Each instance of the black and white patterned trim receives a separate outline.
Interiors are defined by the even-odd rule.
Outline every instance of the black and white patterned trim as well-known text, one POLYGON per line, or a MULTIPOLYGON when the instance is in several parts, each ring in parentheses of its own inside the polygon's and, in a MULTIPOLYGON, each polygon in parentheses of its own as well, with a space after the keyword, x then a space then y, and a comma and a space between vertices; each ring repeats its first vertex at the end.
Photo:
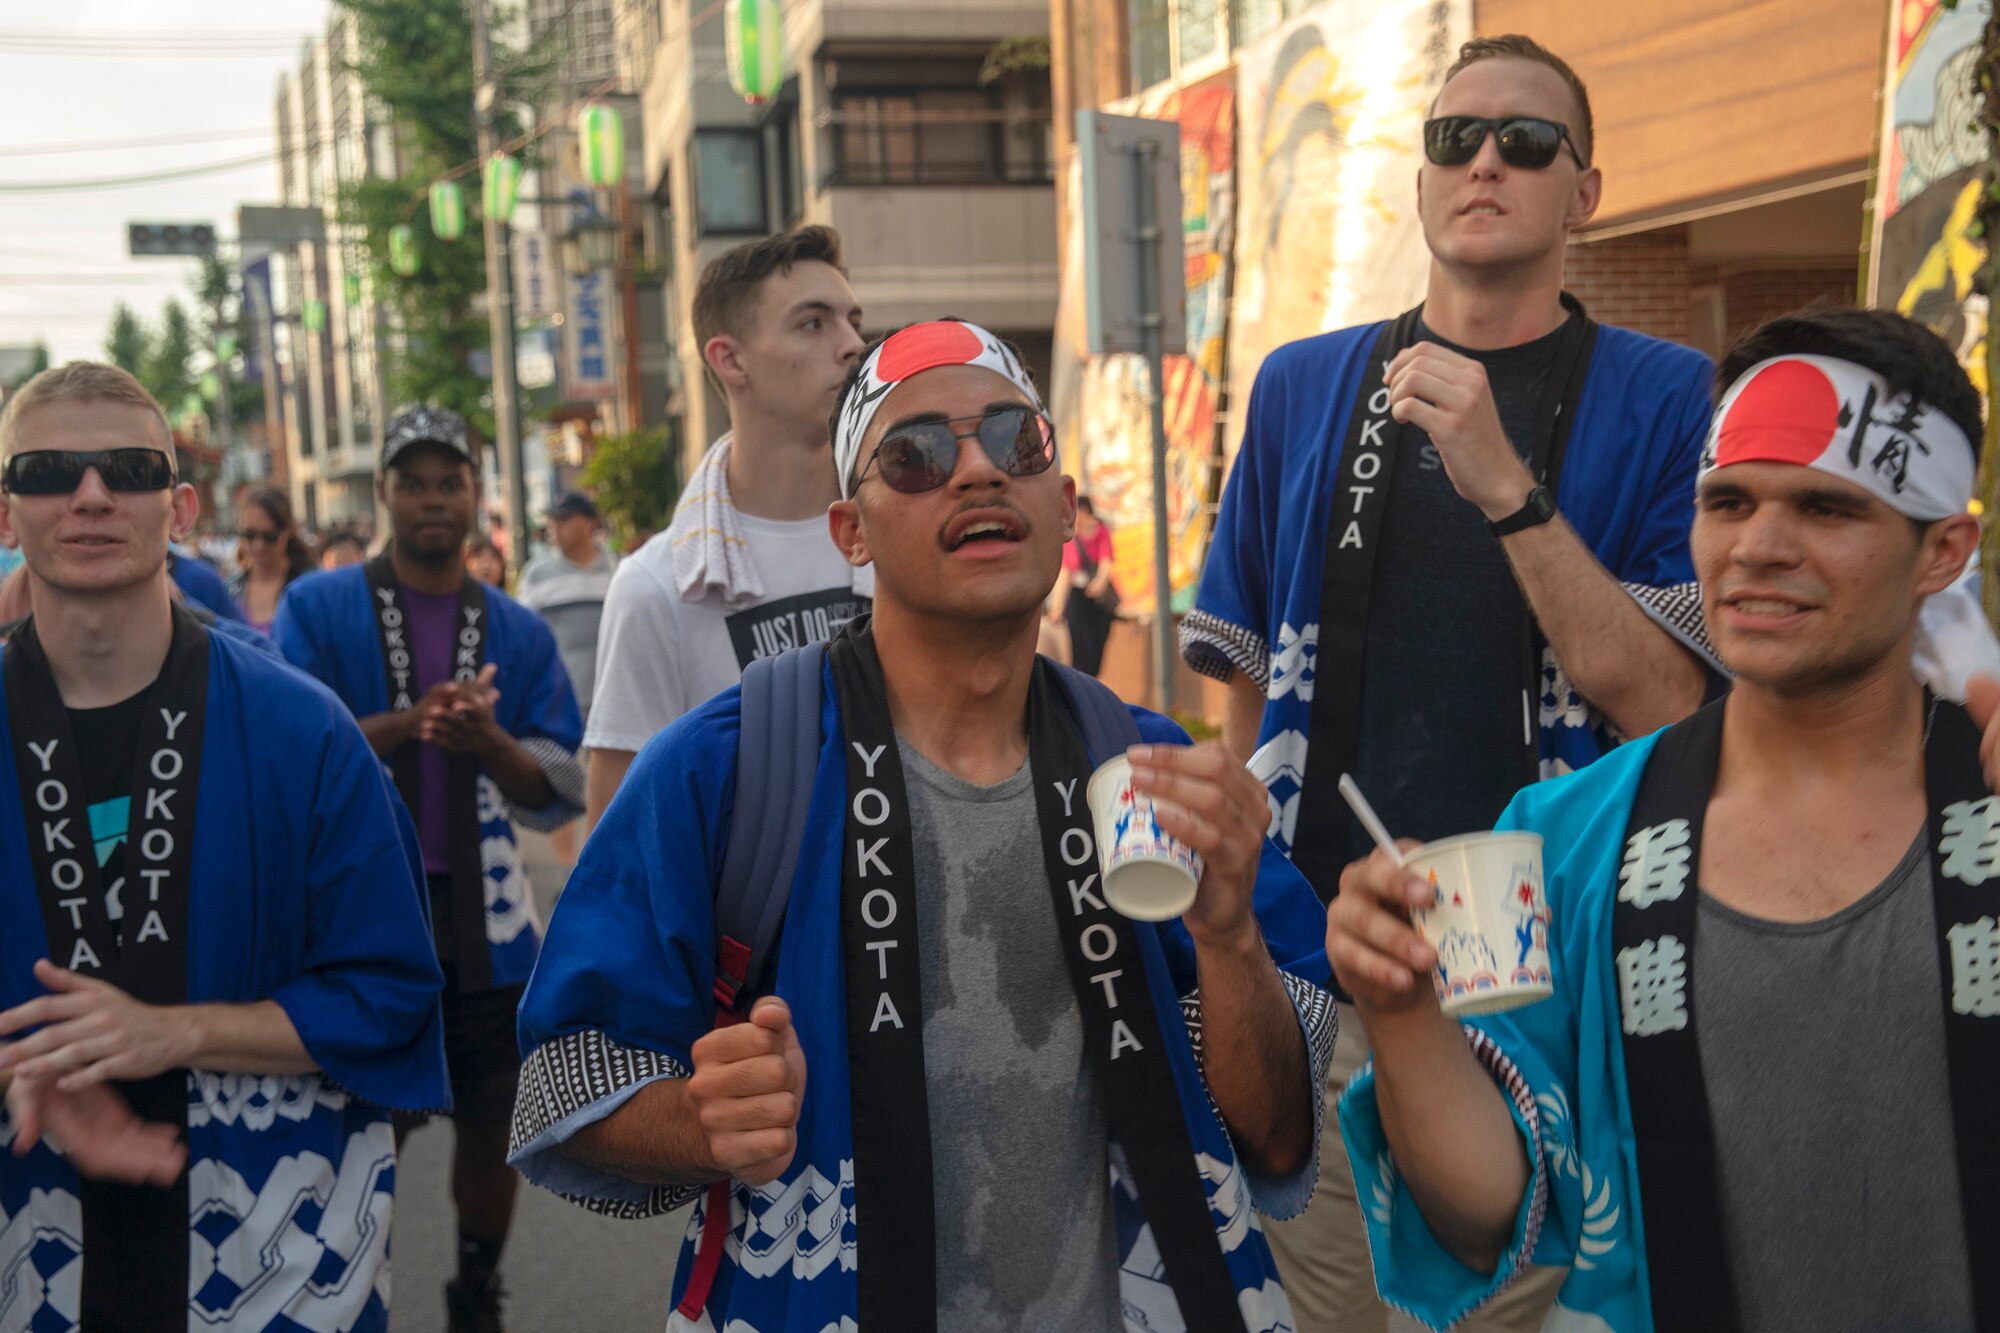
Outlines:
MULTIPOLYGON (((584 1108, 636 1085, 664 1078, 686 1078, 691 1071, 667 1054, 620 1044, 600 1031, 588 1030, 553 1039, 537 1048, 521 1066, 509 1146, 510 1156, 584 1108)), ((642 1218, 672 1211, 702 1196, 706 1185, 663 1185, 654 1187, 643 1201, 611 1200, 566 1193, 562 1196, 592 1211, 619 1218, 642 1218)))
POLYGON ((1700 658, 1704 664, 1723 678, 1728 679, 1730 674, 1717 655, 1706 625, 1698 582, 1689 582, 1660 586, 1627 582, 1621 585, 1648 617, 1700 658))
POLYGON ((1183 658, 1193 671, 1227 682, 1237 670, 1242 672, 1264 689, 1269 688, 1270 652, 1268 644, 1254 632, 1207 612, 1194 609, 1182 618, 1179 629, 1179 639, 1183 658))
MULTIPOLYGON (((1281 968, 1277 971, 1301 1024, 1306 1041, 1310 1080, 1310 1102, 1312 1107, 1314 1156, 1318 1155, 1327 1100, 1322 1093, 1330 1069, 1338 1030, 1337 1006, 1331 993, 1281 968)), ((1200 987, 1180 999, 1183 1020, 1198 1069, 1202 1072, 1203 1090, 1211 1112, 1227 1136, 1229 1129, 1208 1085, 1204 1055, 1204 1023, 1200 987)))
POLYGON ((1529 1205, 1523 1240, 1506 1281, 1510 1281, 1531 1263, 1546 1218, 1549 1188, 1546 1165, 1541 1148, 1540 1113, 1532 1089, 1516 1067, 1484 1031, 1465 1025, 1462 1030, 1478 1061, 1508 1097, 1525 1124, 1532 1178, 1529 1205))
POLYGON ((544 737, 525 737, 518 742, 535 760, 561 804, 541 811, 532 811, 511 807, 512 818, 518 823, 538 832, 551 832, 571 822, 583 811, 585 804, 583 771, 575 753, 544 737))

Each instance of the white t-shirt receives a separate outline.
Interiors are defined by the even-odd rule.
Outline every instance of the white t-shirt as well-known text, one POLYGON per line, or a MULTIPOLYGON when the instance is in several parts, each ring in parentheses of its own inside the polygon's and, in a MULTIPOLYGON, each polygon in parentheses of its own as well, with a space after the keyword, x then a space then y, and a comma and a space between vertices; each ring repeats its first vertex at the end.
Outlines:
POLYGON ((684 599, 676 588, 670 531, 657 535, 617 566, 604 607, 599 639, 596 684, 584 743, 587 747, 637 751, 659 730, 739 680, 748 662, 831 636, 869 605, 854 589, 855 572, 834 545, 824 516, 790 522, 763 519, 737 512, 733 515, 765 591, 760 601, 727 602, 713 589, 696 602, 684 599))

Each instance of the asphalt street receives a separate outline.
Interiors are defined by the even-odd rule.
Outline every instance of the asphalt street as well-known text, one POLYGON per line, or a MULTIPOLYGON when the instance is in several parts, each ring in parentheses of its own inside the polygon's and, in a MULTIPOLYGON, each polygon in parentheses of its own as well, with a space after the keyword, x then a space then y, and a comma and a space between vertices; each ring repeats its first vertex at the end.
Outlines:
MULTIPOLYGON (((685 1213, 641 1221, 610 1220, 523 1182, 501 1270, 506 1290, 505 1321, 510 1333, 659 1333, 666 1321, 673 1266, 686 1223, 685 1213)), ((445 1333, 443 1285, 455 1271, 455 1220, 449 1192, 452 1128, 438 1120, 413 1134, 399 1163, 393 1241, 392 1329, 397 1333, 445 1333)), ((543 837, 523 830, 522 846, 544 921, 561 889, 564 869, 543 837)))

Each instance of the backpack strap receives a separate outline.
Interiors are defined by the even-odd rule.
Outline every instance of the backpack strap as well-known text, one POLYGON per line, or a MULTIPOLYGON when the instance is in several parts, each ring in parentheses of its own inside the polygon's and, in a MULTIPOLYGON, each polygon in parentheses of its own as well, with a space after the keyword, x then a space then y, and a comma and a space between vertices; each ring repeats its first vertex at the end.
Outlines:
POLYGON ((780 933, 803 841, 822 738, 820 728, 825 644, 816 643, 752 662, 742 677, 735 799, 732 824, 714 902, 718 939, 714 994, 720 1008, 735 1011, 742 999, 757 992, 771 951, 780 933))
MULTIPOLYGON (((759 992, 769 956, 780 934, 805 832, 822 738, 820 728, 825 644, 815 643, 751 663, 742 678, 735 797, 730 834, 713 902, 718 941, 713 993, 717 1002, 716 1027, 726 1027, 745 1019, 743 1002, 759 992)), ((688 1284, 676 1309, 687 1321, 701 1318, 719 1270, 731 1217, 731 1181, 726 1177, 708 1186, 702 1232, 688 1284)))

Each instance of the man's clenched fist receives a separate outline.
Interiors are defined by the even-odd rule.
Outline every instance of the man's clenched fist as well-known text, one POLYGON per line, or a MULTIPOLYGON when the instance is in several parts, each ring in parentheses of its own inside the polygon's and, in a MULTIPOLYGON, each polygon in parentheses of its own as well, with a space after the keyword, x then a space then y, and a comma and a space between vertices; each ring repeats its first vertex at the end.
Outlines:
POLYGON ((806 1081, 806 1064, 786 1003, 771 996, 756 1002, 748 1021, 707 1033, 691 1048, 695 1070, 687 1085, 715 1168, 756 1187, 781 1176, 793 1158, 806 1081))

